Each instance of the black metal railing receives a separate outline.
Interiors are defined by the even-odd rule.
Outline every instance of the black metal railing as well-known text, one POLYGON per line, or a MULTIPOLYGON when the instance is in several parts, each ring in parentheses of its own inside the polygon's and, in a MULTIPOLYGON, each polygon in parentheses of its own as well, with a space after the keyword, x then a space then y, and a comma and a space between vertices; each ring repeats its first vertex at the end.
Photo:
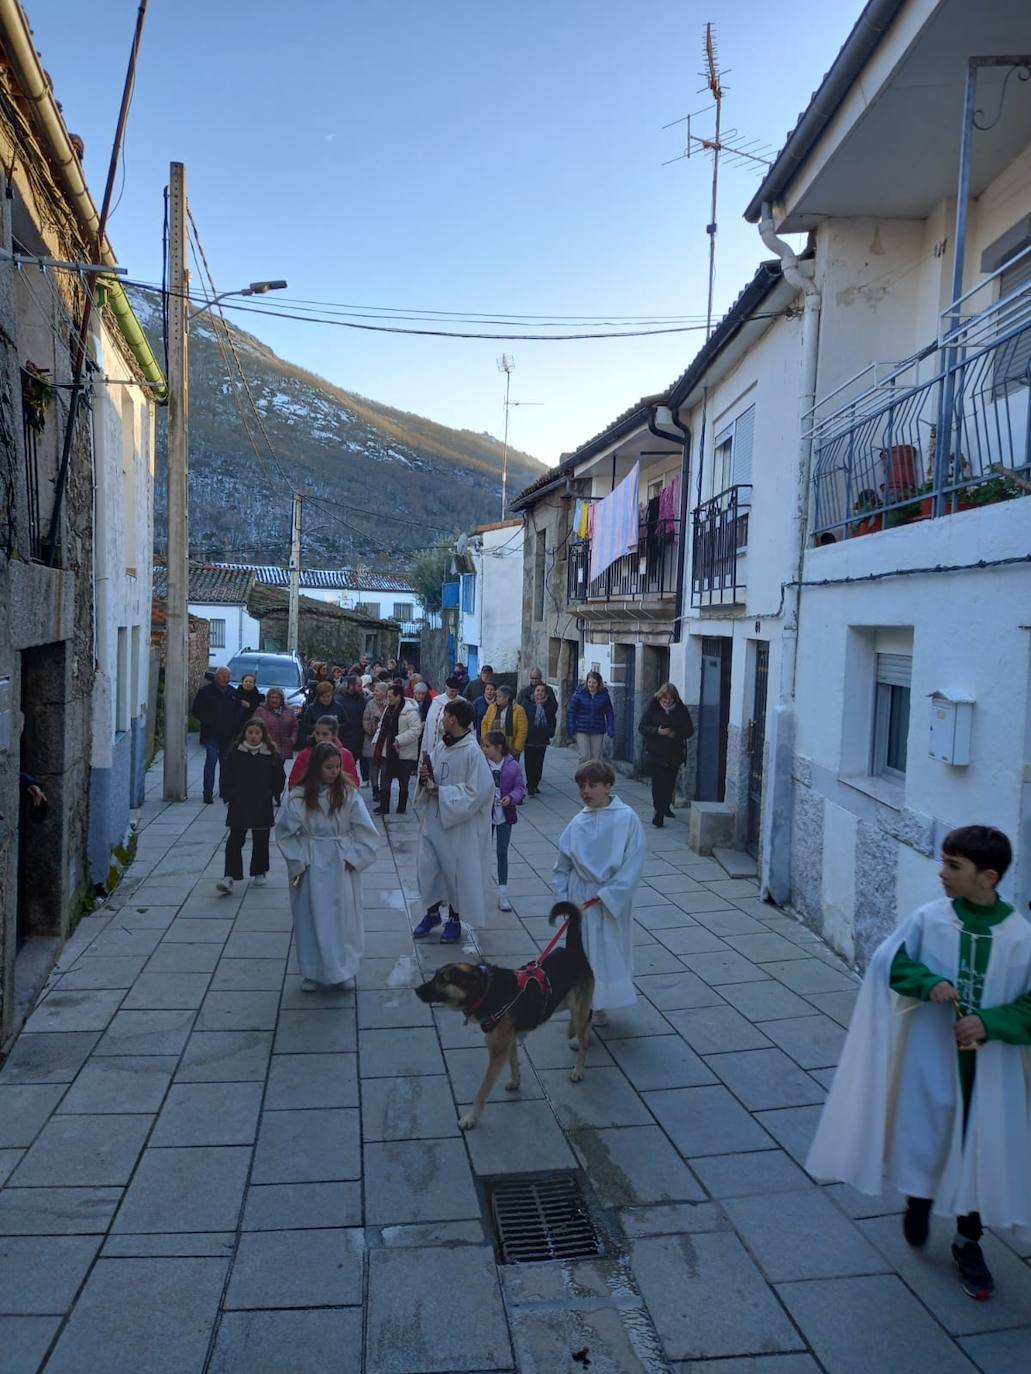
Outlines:
POLYGON ((40 496, 39 459, 38 445, 41 431, 30 411, 23 408, 23 433, 25 464, 25 482, 28 526, 27 535, 28 551, 30 559, 38 561, 43 557, 45 534, 40 496))
POLYGON ((672 598, 676 595, 681 521, 674 519, 654 528, 641 524, 638 547, 615 561, 597 578, 590 580, 590 539, 576 540, 570 544, 567 560, 567 601, 571 603, 594 601, 627 601, 672 598))
POLYGON ((813 427, 814 534, 820 542, 832 542, 1025 495, 1001 468, 1027 478, 1031 471, 1031 285, 1014 292, 942 334, 940 340, 897 367, 848 404, 813 427))
POLYGON ((748 484, 739 484, 729 488, 695 509, 692 514, 693 530, 691 576, 691 602, 694 607, 740 603, 746 586, 743 554, 747 548, 752 486, 748 484))

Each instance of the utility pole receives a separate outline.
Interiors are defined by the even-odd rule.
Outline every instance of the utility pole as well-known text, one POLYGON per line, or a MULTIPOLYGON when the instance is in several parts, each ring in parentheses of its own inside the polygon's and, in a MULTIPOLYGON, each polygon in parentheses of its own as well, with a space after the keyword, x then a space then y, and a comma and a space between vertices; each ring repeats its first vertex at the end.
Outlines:
POLYGON ((189 400, 188 351, 187 195, 184 164, 175 162, 170 165, 169 205, 168 387, 167 466, 168 515, 165 689, 164 712, 163 799, 179 802, 187 798, 188 574, 188 424, 189 400))
POLYGON ((504 410, 504 432, 501 500, 501 521, 505 519, 507 496, 508 440, 511 374, 514 367, 514 358, 508 354, 503 354, 498 360, 498 368, 506 375, 504 410))
POLYGON ((288 637, 287 648, 290 653, 297 653, 299 636, 299 592, 301 553, 301 520, 302 498, 300 492, 294 491, 293 497, 289 595, 288 624, 288 637))

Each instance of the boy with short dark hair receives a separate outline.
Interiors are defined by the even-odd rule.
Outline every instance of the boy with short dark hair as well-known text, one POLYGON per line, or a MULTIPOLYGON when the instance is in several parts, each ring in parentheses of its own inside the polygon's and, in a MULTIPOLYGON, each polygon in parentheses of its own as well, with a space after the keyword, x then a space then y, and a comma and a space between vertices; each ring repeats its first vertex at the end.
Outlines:
POLYGON ((840 1179, 869 1194, 880 1194, 884 1177, 908 1198, 902 1230, 909 1245, 920 1249, 927 1241, 931 1211, 957 1217, 951 1251, 965 1292, 979 1301, 991 1297, 995 1285, 980 1246, 984 1223, 1000 1229, 1031 1228, 1031 925, 995 891, 1013 859, 1010 841, 995 827, 975 825, 952 830, 943 841, 940 876, 946 897, 919 907, 882 943, 871 958, 838 1069, 805 1167, 816 1177, 840 1179))
POLYGON ((609 1010, 634 1004, 637 996, 633 981, 632 905, 646 855, 645 833, 637 814, 612 793, 616 775, 608 763, 596 760, 582 764, 574 775, 584 807, 567 825, 559 840, 559 853, 553 872, 553 890, 558 900, 572 901, 585 910, 582 932, 583 947, 595 979, 593 1024, 606 1026, 609 1010))

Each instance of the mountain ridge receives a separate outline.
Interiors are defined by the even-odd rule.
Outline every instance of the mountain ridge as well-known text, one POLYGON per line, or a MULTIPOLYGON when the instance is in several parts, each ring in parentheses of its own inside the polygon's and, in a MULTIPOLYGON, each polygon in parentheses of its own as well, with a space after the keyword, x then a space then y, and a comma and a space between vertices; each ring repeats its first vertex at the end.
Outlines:
MULTIPOLYGON (((503 444, 492 436, 455 428, 360 395, 283 358, 263 341, 229 323, 234 345, 277 461, 277 469, 240 380, 220 322, 203 312, 190 322, 190 555, 202 559, 287 564, 289 552, 292 488, 306 497, 302 527, 302 556, 306 563, 340 566, 358 562, 402 568, 412 553, 443 536, 499 517, 503 444)), ((135 311, 159 357, 163 351, 160 296, 137 287, 129 291, 135 311)), ((155 545, 163 550, 167 536, 165 469, 165 411, 158 419, 158 477, 155 490, 155 545)), ((547 468, 531 455, 508 449, 509 490, 514 493, 540 476, 547 468)))

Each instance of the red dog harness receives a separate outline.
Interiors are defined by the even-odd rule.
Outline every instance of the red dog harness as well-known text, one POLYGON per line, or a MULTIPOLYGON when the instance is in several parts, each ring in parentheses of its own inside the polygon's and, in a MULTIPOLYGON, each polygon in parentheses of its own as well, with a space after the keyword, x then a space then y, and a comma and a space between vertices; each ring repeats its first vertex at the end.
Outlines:
MULTIPOLYGON (((509 1012, 530 985, 534 984, 539 988, 543 1002, 547 1003, 552 994, 552 986, 545 970, 542 965, 567 930, 569 923, 568 918, 556 933, 540 956, 514 972, 517 984, 517 991, 509 1003, 480 1022, 481 1030, 489 1034, 509 1012)), ((466 1015, 466 1021, 475 1018, 476 1011, 486 998, 492 980, 488 976, 488 983, 482 995, 466 1015)), ((598 904, 600 899, 595 897, 584 904, 583 910, 598 904)))

